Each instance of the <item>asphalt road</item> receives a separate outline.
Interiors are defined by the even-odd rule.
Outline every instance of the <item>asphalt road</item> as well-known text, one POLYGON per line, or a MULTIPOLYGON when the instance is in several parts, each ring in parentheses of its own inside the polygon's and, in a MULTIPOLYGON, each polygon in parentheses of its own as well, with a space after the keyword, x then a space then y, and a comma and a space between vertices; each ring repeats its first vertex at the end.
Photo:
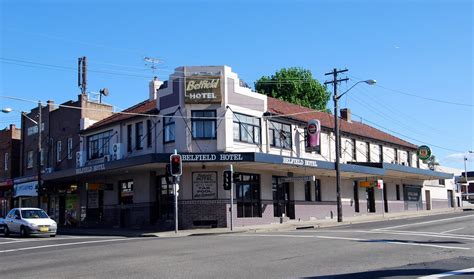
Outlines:
POLYGON ((474 211, 418 218, 369 223, 323 229, 314 229, 259 233, 242 233, 174 238, 139 238, 80 236, 58 236, 54 238, 37 237, 33 238, 0 237, 0 278, 205 278, 290 278, 303 277, 326 278, 416 278, 436 274, 450 275, 454 278, 474 278, 474 211))

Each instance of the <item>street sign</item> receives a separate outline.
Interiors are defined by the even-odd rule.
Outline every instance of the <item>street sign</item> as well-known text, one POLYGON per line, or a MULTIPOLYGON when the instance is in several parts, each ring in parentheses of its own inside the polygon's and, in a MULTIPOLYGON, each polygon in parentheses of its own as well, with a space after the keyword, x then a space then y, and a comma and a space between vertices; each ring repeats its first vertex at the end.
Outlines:
POLYGON ((378 180, 377 181, 377 189, 383 189, 384 185, 383 181, 384 180, 380 179, 378 180))

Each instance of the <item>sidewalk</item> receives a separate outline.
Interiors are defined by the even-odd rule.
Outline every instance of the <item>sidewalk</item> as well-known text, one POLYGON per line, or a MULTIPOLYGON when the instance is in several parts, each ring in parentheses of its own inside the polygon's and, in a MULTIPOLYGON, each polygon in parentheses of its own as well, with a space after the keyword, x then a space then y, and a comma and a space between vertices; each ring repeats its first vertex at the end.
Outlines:
POLYGON ((339 223, 334 219, 303 221, 291 220, 282 224, 278 223, 274 223, 270 224, 240 227, 235 227, 233 231, 228 228, 191 229, 189 230, 179 230, 177 234, 173 231, 158 232, 147 230, 123 229, 110 229, 106 228, 102 229, 90 228, 59 228, 59 234, 72 235, 89 235, 112 236, 135 237, 159 237, 164 238, 193 236, 219 234, 239 233, 246 232, 264 232, 287 231, 309 228, 323 228, 346 225, 361 223, 392 220, 399 219, 405 219, 450 213, 461 212, 465 209, 469 209, 474 210, 474 206, 472 207, 439 209, 416 211, 412 211, 371 215, 344 217, 344 221, 339 223))

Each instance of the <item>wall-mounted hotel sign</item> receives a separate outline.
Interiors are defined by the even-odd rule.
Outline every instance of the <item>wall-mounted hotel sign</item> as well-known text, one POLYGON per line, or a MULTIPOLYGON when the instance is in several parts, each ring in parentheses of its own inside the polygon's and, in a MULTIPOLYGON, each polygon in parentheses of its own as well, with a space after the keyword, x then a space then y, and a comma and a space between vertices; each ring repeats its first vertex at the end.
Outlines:
POLYGON ((193 75, 191 76, 186 76, 185 79, 185 100, 184 100, 186 104, 207 103, 221 103, 222 96, 221 91, 221 76, 211 76, 193 75))

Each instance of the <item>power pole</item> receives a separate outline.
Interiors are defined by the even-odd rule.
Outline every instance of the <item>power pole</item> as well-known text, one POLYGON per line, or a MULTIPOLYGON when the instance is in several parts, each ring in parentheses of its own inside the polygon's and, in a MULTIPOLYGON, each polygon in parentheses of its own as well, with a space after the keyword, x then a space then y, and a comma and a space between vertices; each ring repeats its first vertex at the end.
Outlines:
POLYGON ((81 89, 81 94, 85 95, 86 94, 87 86, 87 59, 84 55, 84 57, 80 57, 78 60, 78 87, 82 88, 81 89))
POLYGON ((42 138, 41 134, 42 122, 42 108, 41 101, 38 101, 38 120, 37 124, 38 130, 38 139, 37 150, 38 148, 37 157, 37 178, 38 188, 37 192, 38 196, 37 195, 38 208, 40 208, 41 202, 41 198, 40 193, 42 192, 41 173, 41 144, 42 138))
POLYGON ((337 84, 343 81, 348 81, 348 78, 338 79, 338 74, 349 71, 347 70, 349 69, 339 70, 338 71, 335 67, 332 72, 326 73, 324 75, 333 75, 333 81, 328 81, 324 83, 325 85, 329 84, 333 84, 333 90, 334 112, 334 119, 335 125, 334 129, 335 135, 335 143, 336 151, 335 149, 336 159, 335 167, 336 171, 336 180, 337 202, 337 216, 338 222, 343 222, 342 211, 342 205, 340 183, 341 185, 340 176, 340 141, 339 128, 338 105, 338 100, 340 96, 337 95, 337 84))

